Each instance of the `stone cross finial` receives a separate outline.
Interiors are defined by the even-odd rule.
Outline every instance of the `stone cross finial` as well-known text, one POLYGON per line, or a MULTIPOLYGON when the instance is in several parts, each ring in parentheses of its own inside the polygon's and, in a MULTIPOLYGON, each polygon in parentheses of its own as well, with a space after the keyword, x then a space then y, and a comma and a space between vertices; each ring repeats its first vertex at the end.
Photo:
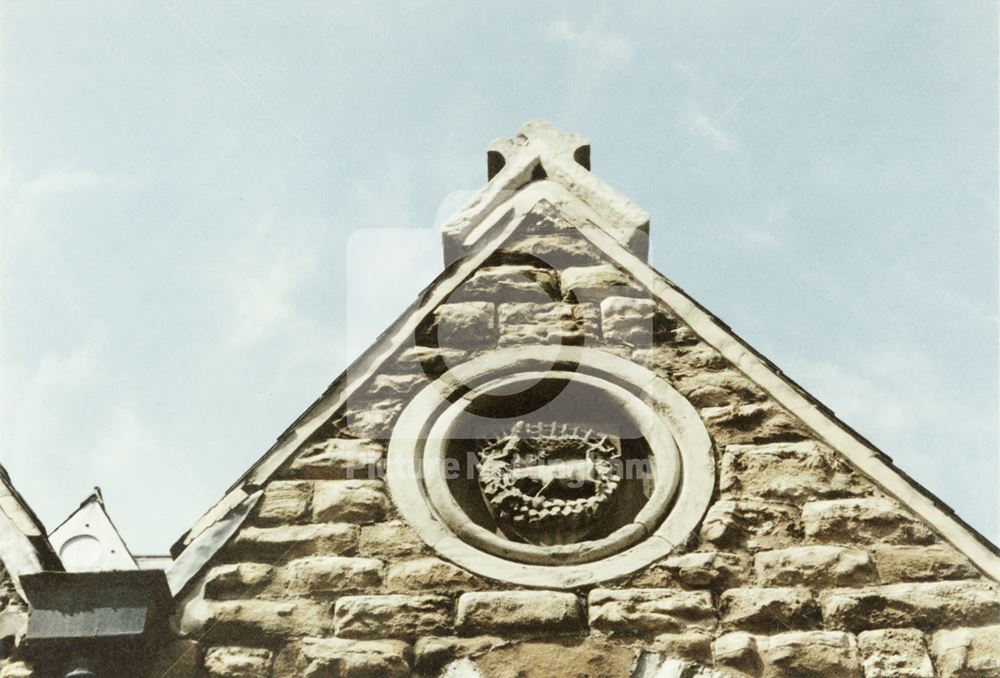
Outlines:
MULTIPOLYGON (((490 143, 487 151, 488 179, 492 180, 503 168, 514 160, 516 156, 531 162, 538 160, 543 169, 546 164, 572 162, 590 171, 590 143, 588 139, 576 133, 563 133, 546 121, 534 120, 524 124, 514 139, 497 139, 490 143)), ((537 176, 533 179, 543 178, 537 176)))

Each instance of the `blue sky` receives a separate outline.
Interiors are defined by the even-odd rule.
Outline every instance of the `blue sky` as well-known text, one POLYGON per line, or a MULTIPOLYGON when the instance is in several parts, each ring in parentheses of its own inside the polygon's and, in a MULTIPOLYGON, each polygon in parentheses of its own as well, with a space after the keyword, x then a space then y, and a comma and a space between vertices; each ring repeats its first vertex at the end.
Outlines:
POLYGON ((994 2, 635 3, 626 7, 585 3, 478 5, 440 2, 378 3, 163 2, 6 2, 0 5, 0 219, 0 458, 47 525, 53 527, 98 484, 125 538, 137 553, 164 552, 441 268, 436 225, 485 179, 485 144, 538 117, 592 139, 593 171, 652 214, 651 261, 985 534, 998 537, 997 13, 994 2))

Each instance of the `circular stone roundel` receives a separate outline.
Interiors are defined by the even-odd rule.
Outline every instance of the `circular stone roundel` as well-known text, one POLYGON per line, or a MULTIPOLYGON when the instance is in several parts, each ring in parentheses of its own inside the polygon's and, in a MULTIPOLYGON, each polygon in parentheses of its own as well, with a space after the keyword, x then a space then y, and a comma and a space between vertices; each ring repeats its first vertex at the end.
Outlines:
POLYGON ((710 438, 694 407, 659 376, 632 362, 598 350, 580 347, 550 346, 499 350, 458 366, 422 390, 401 413, 389 444, 387 480, 393 499, 407 522, 442 556, 479 575, 522 585, 569 588, 624 576, 666 555, 696 527, 708 506, 715 481, 710 438))

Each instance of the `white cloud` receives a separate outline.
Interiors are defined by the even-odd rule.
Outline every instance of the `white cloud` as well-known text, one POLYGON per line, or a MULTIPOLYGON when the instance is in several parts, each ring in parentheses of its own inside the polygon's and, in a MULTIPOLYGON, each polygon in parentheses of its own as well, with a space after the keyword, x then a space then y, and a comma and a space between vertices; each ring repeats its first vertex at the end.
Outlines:
POLYGON ((736 147, 736 143, 735 139, 718 128, 703 112, 692 108, 688 114, 688 125, 692 133, 699 137, 705 137, 714 144, 717 149, 724 151, 733 151, 736 147))
POLYGON ((624 36, 606 29, 594 22, 584 28, 578 28, 568 19, 564 17, 552 21, 547 28, 546 35, 552 41, 562 43, 586 55, 595 62, 607 65, 624 65, 630 61, 634 52, 632 45, 624 36))

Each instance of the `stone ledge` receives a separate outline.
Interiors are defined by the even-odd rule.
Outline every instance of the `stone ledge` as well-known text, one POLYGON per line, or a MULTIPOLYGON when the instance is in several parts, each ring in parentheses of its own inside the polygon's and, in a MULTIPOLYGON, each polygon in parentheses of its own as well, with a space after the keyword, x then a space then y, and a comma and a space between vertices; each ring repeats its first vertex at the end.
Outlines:
POLYGON ((609 634, 653 634, 676 633, 698 630, 709 632, 714 630, 716 622, 711 596, 708 592, 687 591, 671 589, 594 589, 588 596, 589 620, 592 629, 609 634))
POLYGON ((464 593, 459 597, 456 627, 462 634, 541 632, 552 634, 580 631, 584 626, 583 617, 577 597, 572 593, 552 591, 505 591, 501 592, 480 592, 464 593))

